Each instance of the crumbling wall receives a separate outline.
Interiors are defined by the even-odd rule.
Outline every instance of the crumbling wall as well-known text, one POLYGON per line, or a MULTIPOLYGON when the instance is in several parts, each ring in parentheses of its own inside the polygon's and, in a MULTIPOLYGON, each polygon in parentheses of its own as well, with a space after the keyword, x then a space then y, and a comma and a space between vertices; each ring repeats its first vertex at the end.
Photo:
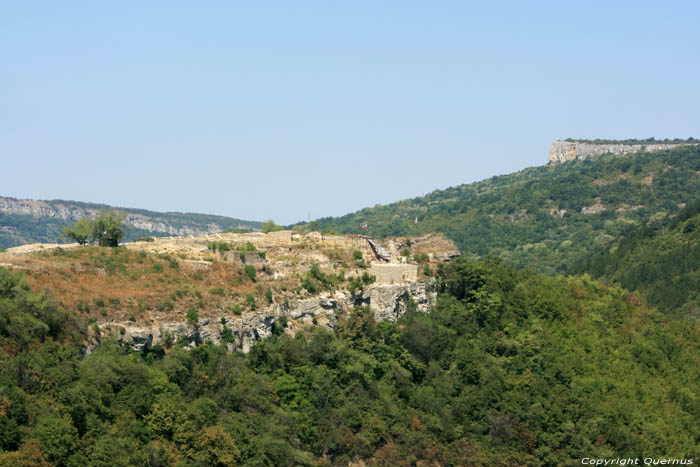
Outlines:
POLYGON ((418 276, 417 271, 417 266, 413 264, 401 264, 391 263, 387 264, 377 263, 372 263, 370 267, 369 274, 375 276, 378 284, 389 284, 396 283, 413 282, 417 281, 418 276))

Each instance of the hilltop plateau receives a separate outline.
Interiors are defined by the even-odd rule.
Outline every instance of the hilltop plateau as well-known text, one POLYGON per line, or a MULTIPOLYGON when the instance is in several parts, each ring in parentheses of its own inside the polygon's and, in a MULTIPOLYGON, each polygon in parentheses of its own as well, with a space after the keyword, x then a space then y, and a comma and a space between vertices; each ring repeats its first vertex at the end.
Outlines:
POLYGON ((333 327, 338 315, 360 305, 368 305, 376 319, 394 321, 406 311, 409 301, 425 312, 434 298, 434 275, 437 265, 459 254, 452 243, 441 235, 390 239, 379 246, 362 237, 280 231, 267 233, 225 233, 200 236, 157 238, 148 241, 132 242, 115 249, 69 245, 27 245, 10 249, 0 255, 0 265, 24 272, 34 288, 49 290, 62 306, 93 322, 93 348, 103 335, 109 335, 140 350, 147 346, 171 344, 180 338, 193 346, 205 342, 226 343, 230 349, 249 350, 253 342, 283 328, 292 333, 306 325, 323 324, 333 327))

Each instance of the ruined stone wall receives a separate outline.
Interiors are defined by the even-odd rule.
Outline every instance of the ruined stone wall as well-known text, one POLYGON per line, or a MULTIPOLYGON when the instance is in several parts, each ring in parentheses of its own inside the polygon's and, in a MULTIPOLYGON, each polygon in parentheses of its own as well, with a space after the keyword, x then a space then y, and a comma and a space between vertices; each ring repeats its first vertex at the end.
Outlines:
POLYGON ((370 267, 369 274, 375 276, 378 284, 386 284, 412 282, 417 281, 417 266, 412 264, 393 264, 372 263, 370 267))
POLYGON ((222 256, 225 261, 233 263, 239 265, 256 265, 254 266, 262 265, 266 263, 266 258, 258 252, 227 251, 222 256))

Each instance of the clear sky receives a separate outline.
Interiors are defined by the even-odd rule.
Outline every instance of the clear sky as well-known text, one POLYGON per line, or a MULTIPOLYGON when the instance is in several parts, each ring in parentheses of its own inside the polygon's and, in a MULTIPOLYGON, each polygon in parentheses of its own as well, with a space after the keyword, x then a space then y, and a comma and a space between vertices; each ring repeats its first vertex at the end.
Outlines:
POLYGON ((285 223, 348 212, 546 163, 550 141, 561 138, 700 137, 700 1, 471 2, 467 1, 220 1, 184 2, 172 1, 0 1, 0 195, 36 199, 70 199, 157 210, 190 211, 285 223))

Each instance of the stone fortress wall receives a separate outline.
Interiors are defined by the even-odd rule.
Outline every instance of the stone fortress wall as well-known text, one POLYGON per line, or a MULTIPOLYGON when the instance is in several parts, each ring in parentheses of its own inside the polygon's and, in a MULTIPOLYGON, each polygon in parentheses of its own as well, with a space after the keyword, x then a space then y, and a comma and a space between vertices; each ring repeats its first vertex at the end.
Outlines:
POLYGON ((417 266, 415 264, 387 263, 372 263, 370 266, 369 274, 375 276, 377 284, 396 284, 408 282, 414 282, 418 280, 417 266))

